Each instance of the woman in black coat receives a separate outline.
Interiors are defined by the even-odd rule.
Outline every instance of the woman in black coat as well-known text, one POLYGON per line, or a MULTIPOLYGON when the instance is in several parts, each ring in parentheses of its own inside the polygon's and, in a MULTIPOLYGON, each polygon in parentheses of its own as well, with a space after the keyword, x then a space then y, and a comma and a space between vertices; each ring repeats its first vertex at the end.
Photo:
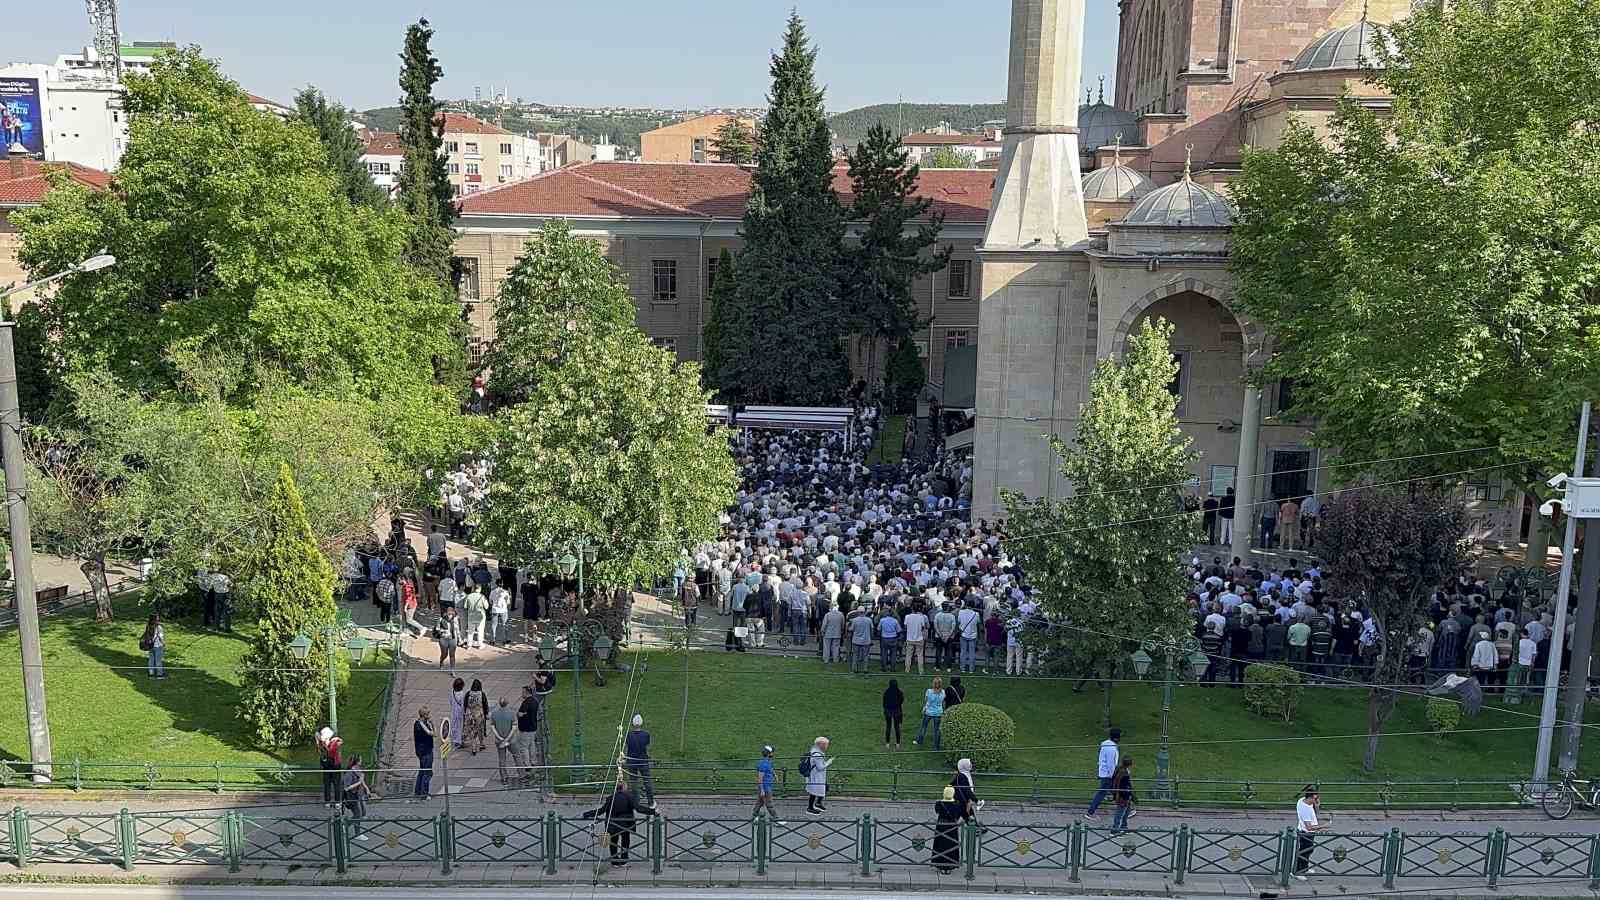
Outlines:
POLYGON ((965 810, 962 804, 956 800, 956 789, 947 785, 943 790, 943 799, 934 805, 936 820, 932 851, 931 864, 942 874, 951 874, 960 863, 960 829, 965 810))
POLYGON ((640 807, 625 781, 619 779, 612 794, 596 808, 582 814, 585 819, 604 818, 608 840, 611 865, 619 867, 628 865, 632 837, 635 827, 637 814, 641 812, 649 815, 649 811, 640 807))
POLYGON ((903 718, 904 695, 897 683, 897 679, 891 678, 882 696, 882 701, 885 724, 885 749, 889 748, 892 729, 894 747, 898 751, 901 740, 901 729, 903 718))

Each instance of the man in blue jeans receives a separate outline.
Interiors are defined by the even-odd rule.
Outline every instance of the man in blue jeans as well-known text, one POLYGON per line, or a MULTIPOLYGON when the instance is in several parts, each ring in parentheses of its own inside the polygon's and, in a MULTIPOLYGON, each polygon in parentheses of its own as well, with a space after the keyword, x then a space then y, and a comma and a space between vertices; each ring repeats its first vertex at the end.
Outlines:
POLYGON ((1109 732, 1109 738, 1100 745, 1097 765, 1098 789, 1091 800, 1084 817, 1085 821, 1093 819, 1099 806, 1107 796, 1112 784, 1119 763, 1120 755, 1119 745, 1121 734, 1120 729, 1112 728, 1109 732))
POLYGON ((414 799, 427 800, 430 795, 434 758, 435 734, 431 720, 430 711, 426 706, 419 710, 413 729, 414 751, 418 761, 418 772, 414 788, 414 799))
POLYGON ((975 669, 977 640, 982 617, 978 611, 970 606, 964 604, 957 616, 957 622, 960 644, 959 666, 962 673, 972 673, 975 669))
POLYGON ((867 673, 868 655, 873 636, 873 625, 871 616, 859 610, 853 612, 848 624, 848 629, 851 635, 851 673, 859 672, 863 674, 867 673))
POLYGON ((901 624, 892 613, 886 612, 879 621, 880 659, 881 670, 885 672, 896 671, 898 660, 897 650, 901 632, 901 624))

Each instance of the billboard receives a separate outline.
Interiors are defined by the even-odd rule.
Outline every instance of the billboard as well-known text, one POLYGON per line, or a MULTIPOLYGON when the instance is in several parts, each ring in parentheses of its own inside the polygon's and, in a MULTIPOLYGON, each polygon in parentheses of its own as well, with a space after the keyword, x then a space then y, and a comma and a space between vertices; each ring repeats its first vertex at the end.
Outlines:
POLYGON ((39 81, 33 78, 0 77, 0 159, 9 156, 43 159, 45 135, 39 81))

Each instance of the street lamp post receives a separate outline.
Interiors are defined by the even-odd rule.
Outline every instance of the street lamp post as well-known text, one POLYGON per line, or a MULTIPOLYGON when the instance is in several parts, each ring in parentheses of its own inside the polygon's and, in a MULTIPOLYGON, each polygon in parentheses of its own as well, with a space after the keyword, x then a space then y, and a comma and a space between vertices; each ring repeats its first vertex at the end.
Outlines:
POLYGON ((48 277, 0 291, 0 306, 6 320, 0 323, 0 466, 4 475, 18 630, 20 638, 32 779, 41 783, 50 781, 52 749, 48 723, 31 543, 31 528, 20 430, 22 425, 14 346, 14 322, 10 314, 10 297, 25 291, 36 289, 74 275, 102 270, 116 264, 113 256, 102 253, 48 277))
POLYGON ((1168 799, 1173 795, 1170 774, 1169 724, 1176 670, 1180 654, 1184 663, 1198 677, 1202 677, 1209 664, 1209 658, 1199 651, 1199 643, 1191 637, 1186 639, 1183 645, 1147 642, 1131 656, 1136 674, 1142 678, 1147 674, 1153 662, 1150 651, 1159 649, 1163 655, 1163 700, 1160 717, 1160 744, 1157 752, 1155 781, 1152 794, 1156 799, 1168 799))
MULTIPOLYGON (((336 663, 338 649, 337 628, 333 623, 323 625, 322 632, 326 655, 328 710, 329 728, 338 732, 336 663)), ((344 643, 343 647, 357 663, 363 662, 372 643, 357 633, 344 643)), ((303 661, 308 658, 312 644, 312 639, 302 632, 289 642, 289 648, 295 659, 303 661)))

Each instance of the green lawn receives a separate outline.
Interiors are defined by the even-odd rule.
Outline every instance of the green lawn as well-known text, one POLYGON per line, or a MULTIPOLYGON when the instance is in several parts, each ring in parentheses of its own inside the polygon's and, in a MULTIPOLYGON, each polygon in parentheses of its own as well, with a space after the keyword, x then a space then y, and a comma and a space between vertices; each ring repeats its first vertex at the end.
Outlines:
POLYGON ((890 415, 885 418, 883 428, 876 443, 866 458, 867 464, 897 464, 901 459, 908 417, 904 415, 890 415))
MULTIPOLYGON (((654 759, 707 765, 738 784, 763 743, 773 744, 779 764, 792 767, 816 735, 827 734, 841 770, 945 769, 944 755, 911 746, 927 678, 897 676, 908 695, 905 742, 899 752, 884 751, 880 698, 885 676, 862 677, 823 671, 816 660, 713 652, 691 655, 687 729, 679 729, 685 679, 682 655, 644 653, 645 671, 634 676, 611 674, 606 687, 596 688, 586 671, 582 688, 587 762, 609 757, 619 723, 635 710, 646 716, 654 759), (636 699, 622 709, 630 690, 636 699)), ((1183 793, 1228 801, 1240 799, 1243 782, 1284 782, 1277 788, 1256 787, 1261 796, 1290 795, 1290 784, 1427 780, 1492 781, 1497 786, 1461 787, 1457 800, 1504 798, 1503 784, 1529 776, 1536 734, 1537 699, 1531 697, 1511 713, 1491 704, 1443 742, 1430 734, 1383 738, 1377 778, 1363 776, 1360 763, 1365 744, 1366 693, 1358 690, 1308 689, 1293 723, 1258 717, 1244 709, 1238 689, 1187 685, 1177 689, 1171 728, 1173 773, 1195 783, 1183 793), (1202 786, 1201 780, 1227 780, 1228 785, 1202 786)), ((1073 794, 1093 775, 1103 696, 1096 684, 1074 694, 1071 682, 966 675, 969 700, 998 705, 1016 720, 1017 732, 1007 771, 1083 777, 1043 784, 1073 794)), ((1153 779, 1161 694, 1159 684, 1121 684, 1113 692, 1113 718, 1124 731, 1123 750, 1139 759, 1142 784, 1153 779)), ((573 699, 570 674, 562 673, 550 705, 552 750, 557 762, 569 762, 573 699)), ((1427 731, 1420 702, 1404 698, 1386 728, 1391 732, 1427 731)), ((851 784, 887 790, 894 776, 857 773, 851 784)), ((1583 769, 1600 766, 1600 733, 1586 741, 1583 769)), ((1421 797, 1422 789, 1397 787, 1395 801, 1421 797)), ((1022 795, 1031 792, 1032 777, 1009 782, 1022 795)), ((932 783, 931 777, 901 776, 898 785, 932 783)))
MULTIPOLYGON (((174 763, 226 764, 243 766, 316 765, 316 754, 311 746, 274 750, 257 747, 234 714, 239 687, 238 666, 255 625, 241 623, 233 635, 204 630, 192 622, 166 622, 168 678, 151 680, 145 672, 145 654, 137 648, 143 629, 143 612, 132 596, 118 600, 120 619, 107 623, 94 623, 90 608, 53 615, 43 621, 42 646, 54 757, 60 761, 156 763, 164 781, 186 779, 215 780, 215 770, 178 768, 174 763)), ((387 650, 353 675, 340 693, 340 725, 348 747, 367 754, 373 743, 389 661, 387 650)), ((27 759, 28 751, 17 632, 13 629, 0 635, 0 659, 10 660, 10 674, 0 680, 0 758, 27 759)), ((85 769, 85 779, 118 778, 140 781, 138 769, 85 769)), ((260 781, 262 776, 246 769, 225 774, 230 782, 260 781)))

